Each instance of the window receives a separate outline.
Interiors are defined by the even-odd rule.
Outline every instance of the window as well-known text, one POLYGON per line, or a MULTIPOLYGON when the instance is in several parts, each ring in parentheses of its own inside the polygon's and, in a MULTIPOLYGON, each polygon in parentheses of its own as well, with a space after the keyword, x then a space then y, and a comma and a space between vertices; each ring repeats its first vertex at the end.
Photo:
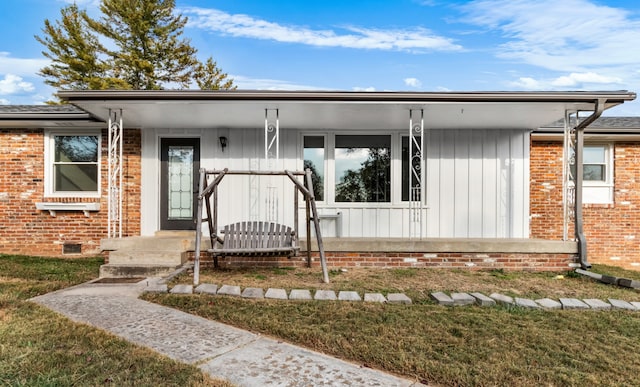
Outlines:
POLYGON ((100 136, 95 133, 65 133, 47 132, 46 139, 45 158, 47 165, 45 174, 47 196, 99 196, 99 186, 100 136))
POLYGON ((583 152, 583 177, 584 181, 599 181, 603 182, 607 181, 606 166, 607 162, 606 158, 607 150, 604 145, 599 145, 597 146, 585 146, 583 152))
POLYGON ((391 136, 385 135, 335 135, 335 202, 391 202, 391 181, 390 176, 391 154, 390 150, 391 136))
MULTIPOLYGON (((583 149, 583 182, 607 182, 611 179, 608 178, 609 173, 608 169, 611 169, 609 158, 609 150, 610 146, 606 145, 585 145, 583 149)), ((575 177, 576 171, 575 163, 572 162, 571 167, 571 175, 572 181, 575 177)))
MULTIPOLYGON (((590 204, 608 204, 613 203, 613 144, 590 144, 583 147, 583 202, 590 204)), ((571 169, 572 180, 575 176, 575 164, 572 164, 571 169)))
POLYGON ((304 169, 310 169, 312 173, 312 181, 315 199, 319 201, 324 201, 325 161, 325 140, 324 136, 304 136, 303 142, 304 144, 303 153, 304 165, 304 169))

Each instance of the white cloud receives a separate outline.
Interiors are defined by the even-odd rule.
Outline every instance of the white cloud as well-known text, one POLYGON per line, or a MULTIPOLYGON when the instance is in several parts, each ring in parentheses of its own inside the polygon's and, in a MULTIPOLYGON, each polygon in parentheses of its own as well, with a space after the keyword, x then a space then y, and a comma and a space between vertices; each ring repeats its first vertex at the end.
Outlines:
POLYGON ((530 90, 542 90, 546 87, 539 81, 530 77, 520 77, 518 80, 510 83, 510 86, 523 89, 530 90))
POLYGON ((14 94, 34 91, 35 89, 33 84, 29 82, 25 82, 21 77, 13 74, 6 74, 4 79, 0 80, 0 95, 14 94))
POLYGON ((11 103, 10 101, 6 99, 0 98, 0 105, 10 105, 11 103))
POLYGON ((238 87, 239 89, 252 90, 324 90, 318 87, 293 83, 288 81, 270 79, 252 78, 244 76, 229 75, 230 78, 233 78, 234 82, 238 87))
POLYGON ((50 64, 50 61, 46 59, 24 58, 17 58, 11 57, 11 54, 7 52, 0 52, 0 73, 5 74, 13 74, 23 76, 34 76, 38 73, 40 69, 50 64))
POLYGON ((430 7, 438 5, 436 4, 438 3, 434 0, 413 0, 418 4, 424 6, 430 7))
POLYGON ((602 89, 603 85, 607 88, 621 84, 621 79, 616 77, 602 75, 592 72, 585 73, 572 73, 554 78, 545 78, 537 79, 530 77, 520 77, 515 81, 510 83, 510 86, 523 89, 532 90, 563 90, 561 89, 585 90, 602 89))
POLYGON ((415 78, 405 78, 404 81, 405 85, 415 88, 419 88, 422 86, 422 82, 419 79, 415 78))
POLYGON ((353 87, 352 89, 353 91, 362 92, 375 92, 376 90, 376 88, 371 86, 369 87, 353 87))
POLYGON ((420 27, 400 30, 388 30, 368 28, 350 27, 343 28, 344 32, 329 30, 316 30, 295 25, 287 26, 241 14, 230 14, 219 10, 194 7, 181 9, 182 13, 189 17, 189 27, 202 29, 236 37, 269 40, 286 43, 292 43, 323 47, 336 47, 362 49, 391 50, 399 50, 416 52, 429 51, 461 51, 462 47, 449 38, 439 36, 426 29, 420 27))
POLYGON ((591 72, 586 73, 572 73, 567 76, 562 76, 552 81, 552 86, 563 87, 580 87, 585 84, 619 84, 623 81, 617 77, 605 76, 591 72))
POLYGON ((519 60, 529 64, 557 71, 574 72, 586 72, 595 67, 606 67, 630 65, 640 63, 640 51, 631 46, 640 40, 640 21, 625 10, 596 4, 586 0, 536 0, 476 0, 463 7, 469 17, 466 21, 501 33, 509 41, 499 46, 498 55, 505 58, 519 60))

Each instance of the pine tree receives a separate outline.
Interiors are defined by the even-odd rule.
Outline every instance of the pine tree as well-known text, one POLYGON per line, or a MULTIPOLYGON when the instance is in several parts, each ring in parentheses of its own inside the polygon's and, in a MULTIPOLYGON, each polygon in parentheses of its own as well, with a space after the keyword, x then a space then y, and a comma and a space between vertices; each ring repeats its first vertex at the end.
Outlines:
POLYGON ((216 62, 210 57, 209 57, 205 64, 199 63, 196 67, 195 72, 193 77, 200 89, 205 90, 234 90, 237 88, 233 84, 233 80, 228 78, 228 74, 222 72, 222 70, 218 67, 216 62))
POLYGON ((46 78, 46 83, 60 89, 105 89, 109 88, 124 89, 153 90, 168 88, 187 88, 196 84, 204 89, 235 89, 232 80, 220 70, 211 58, 204 64, 198 61, 195 49, 187 38, 181 37, 188 18, 174 14, 175 0, 102 0, 100 5, 101 17, 95 21, 75 5, 65 7, 61 11, 62 19, 54 25, 45 19, 44 36, 35 38, 48 49, 42 53, 54 63, 42 69, 40 74, 46 78))
POLYGON ((41 69, 38 74, 46 78, 45 83, 58 89, 102 89, 114 87, 124 87, 126 83, 109 75, 109 67, 99 56, 102 47, 97 37, 90 32, 85 22, 86 12, 79 10, 76 5, 71 5, 61 9, 61 20, 54 24, 47 20, 43 29, 44 37, 35 36, 36 40, 45 46, 48 51, 42 51, 43 55, 51 60, 52 64, 41 69))

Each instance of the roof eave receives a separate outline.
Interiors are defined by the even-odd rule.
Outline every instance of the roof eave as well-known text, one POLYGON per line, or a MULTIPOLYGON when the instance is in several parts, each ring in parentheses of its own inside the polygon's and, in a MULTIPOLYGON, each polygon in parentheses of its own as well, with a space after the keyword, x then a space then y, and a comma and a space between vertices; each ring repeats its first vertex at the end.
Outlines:
POLYGON ((604 100, 609 104, 615 105, 636 99, 636 94, 625 90, 617 91, 571 92, 362 92, 340 91, 279 91, 257 90, 209 91, 195 90, 74 90, 72 91, 60 91, 56 94, 62 99, 69 102, 80 101, 89 101, 126 100, 132 101, 153 100, 193 100, 254 101, 258 100, 279 101, 375 102, 393 103, 404 102, 408 103, 415 102, 423 103, 427 102, 587 102, 599 100, 604 100))

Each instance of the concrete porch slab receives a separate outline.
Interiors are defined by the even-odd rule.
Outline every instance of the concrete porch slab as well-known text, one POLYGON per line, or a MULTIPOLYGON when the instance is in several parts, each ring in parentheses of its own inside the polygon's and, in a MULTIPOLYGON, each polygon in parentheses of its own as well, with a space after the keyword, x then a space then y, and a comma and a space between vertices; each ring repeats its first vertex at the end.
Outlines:
MULTIPOLYGON (((552 254, 577 254, 577 243, 572 241, 564 241, 533 239, 469 238, 429 238, 417 240, 415 239, 393 238, 323 238, 323 244, 325 251, 349 252, 354 251, 381 252, 418 252, 441 253, 509 253, 552 254)), ((301 252, 306 251, 306 242, 304 238, 300 240, 301 252)), ((318 251, 316 239, 311 239, 312 251, 318 251)))

